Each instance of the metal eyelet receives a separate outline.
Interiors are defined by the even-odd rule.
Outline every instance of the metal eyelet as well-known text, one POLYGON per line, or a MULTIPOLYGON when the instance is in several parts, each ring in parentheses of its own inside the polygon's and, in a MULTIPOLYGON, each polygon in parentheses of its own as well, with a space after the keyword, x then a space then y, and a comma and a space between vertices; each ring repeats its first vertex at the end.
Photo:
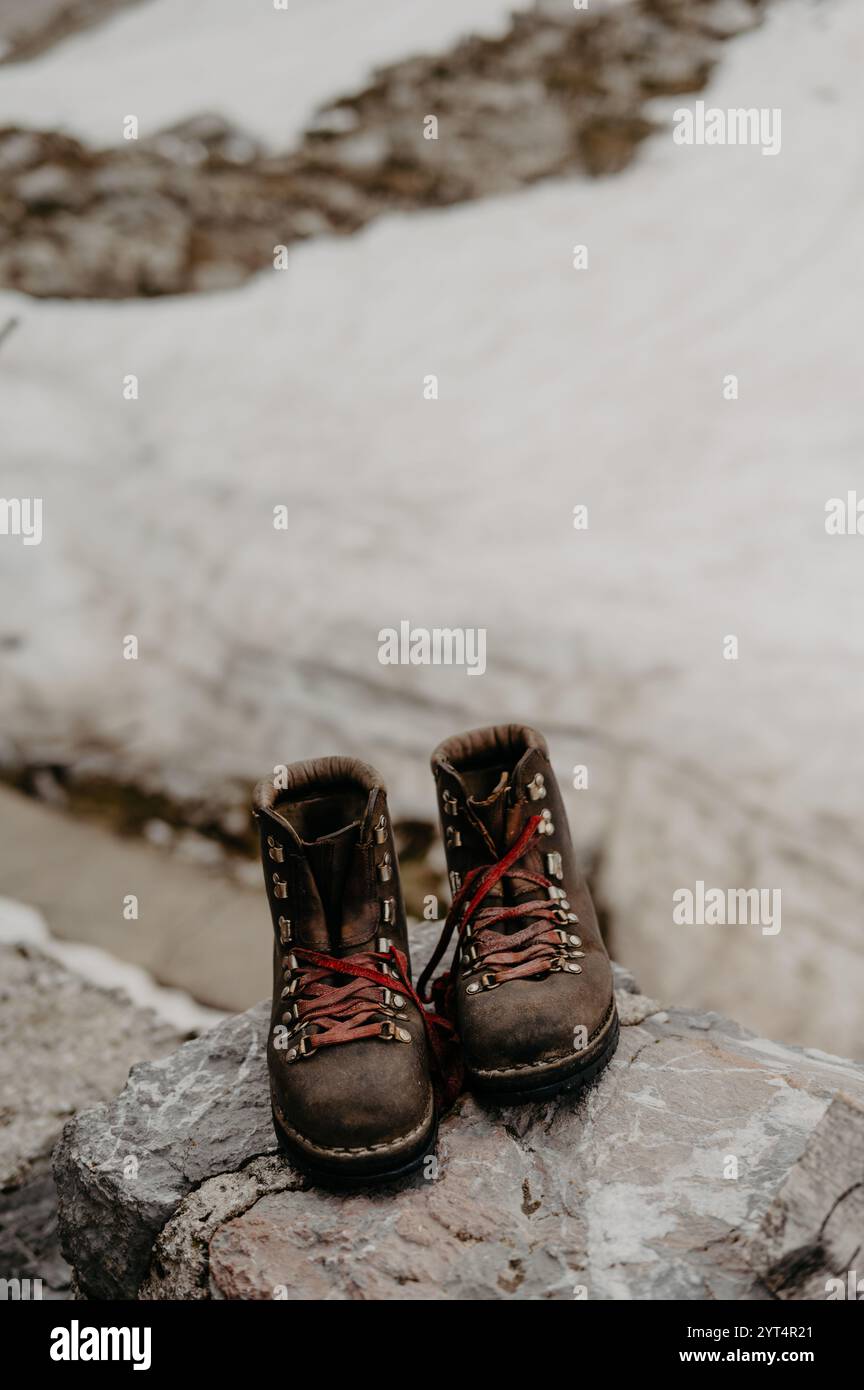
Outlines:
POLYGON ((287 881, 279 878, 278 874, 274 872, 272 876, 273 888, 274 896, 278 899, 285 899, 288 895, 288 886, 287 881))
POLYGON ((544 775, 538 772, 527 785, 528 795, 531 801, 536 801, 545 798, 547 793, 546 791, 544 775))
POLYGON ((393 876, 392 857, 388 851, 377 866, 377 874, 380 882, 388 882, 393 876))
POLYGON ((561 853, 557 851, 551 851, 545 855, 546 866, 548 875, 561 880, 563 877, 563 866, 561 853))
POLYGON ((284 946, 288 946, 291 942, 291 920, 283 916, 279 916, 278 921, 279 935, 280 943, 284 946))
POLYGON ((449 871, 449 880, 452 894, 456 894, 461 890, 462 884, 462 878, 461 874, 454 870, 449 871))
POLYGON ((585 953, 575 948, 581 947, 582 943, 580 938, 560 928, 556 928, 555 933, 559 942, 558 948, 564 956, 584 955, 585 953))
POLYGON ((547 889, 548 897, 552 900, 562 902, 566 901, 566 895, 564 890, 556 885, 550 884, 547 889))
MULTIPOLYGON (((391 949, 391 943, 389 939, 379 935, 376 939, 375 950, 378 954, 389 956, 391 949)), ((399 982, 400 977, 398 971, 395 966, 391 964, 389 960, 384 960, 379 967, 380 973, 384 974, 399 982)))
POLYGON ((456 848, 462 846, 462 841, 461 832, 453 826, 447 826, 445 832, 445 844, 448 849, 456 848))
POLYGON ((386 843, 388 836, 386 816, 382 813, 374 828, 374 840, 376 844, 381 844, 386 843))
POLYGON ((576 963, 568 960, 564 963, 563 968, 566 972, 577 974, 582 973, 582 967, 576 963))
POLYGON ((446 790, 442 794, 443 807, 445 814, 452 816, 458 815, 458 800, 453 794, 446 790))
MULTIPOLYGON (((395 898, 381 899, 381 921, 385 924, 391 924, 395 922, 396 914, 396 902, 395 898)), ((389 941, 387 948, 389 950, 389 941)))
POLYGON ((461 972, 464 977, 473 974, 478 964, 478 956, 476 948, 472 945, 467 946, 469 947, 461 949, 460 958, 461 972))
POLYGON ((549 836, 555 833, 555 827, 552 821, 551 813, 548 809, 544 809, 541 814, 541 820, 538 829, 538 833, 549 836))
MULTIPOLYGON (((498 981, 496 975, 490 971, 486 971, 466 986, 466 993, 473 995, 483 991, 488 991, 500 987, 502 982, 498 981)), ((470 970, 462 974, 471 974, 470 970)))
POLYGON ((404 1043, 411 1043, 411 1034, 405 1029, 396 1026, 392 1019, 388 1018, 382 1022, 379 1036, 386 1041, 396 1041, 404 1043))
POLYGON ((294 1062, 306 1058, 316 1051, 311 1039, 308 1035, 303 1035, 298 1041, 297 1046, 289 1050, 285 1057, 288 1062, 294 1062))
POLYGON ((267 840, 269 858, 274 861, 280 863, 284 861, 284 853, 283 849, 272 835, 268 835, 267 840))

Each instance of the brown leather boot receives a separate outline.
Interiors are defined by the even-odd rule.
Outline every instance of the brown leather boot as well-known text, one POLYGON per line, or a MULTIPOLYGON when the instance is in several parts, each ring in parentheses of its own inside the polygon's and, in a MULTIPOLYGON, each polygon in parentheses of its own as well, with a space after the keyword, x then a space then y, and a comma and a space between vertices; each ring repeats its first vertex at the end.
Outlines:
POLYGON ((444 741, 432 756, 453 901, 439 946, 419 984, 420 997, 454 930, 459 931, 454 970, 442 994, 462 1041, 467 1083, 476 1091, 506 1102, 533 1100, 587 1084, 613 1056, 619 1036, 611 969, 588 890, 577 869, 564 807, 543 736, 526 726, 510 725, 473 731, 444 741))
POLYGON ((418 1166, 435 1142, 436 1122, 424 1024, 410 980, 406 926, 393 834, 383 782, 372 767, 351 758, 329 757, 296 764, 283 771, 284 788, 266 780, 255 788, 254 809, 260 830, 263 865, 274 927, 274 993, 268 1051, 274 1123, 279 1142, 298 1167, 323 1182, 375 1181, 400 1176, 418 1166))

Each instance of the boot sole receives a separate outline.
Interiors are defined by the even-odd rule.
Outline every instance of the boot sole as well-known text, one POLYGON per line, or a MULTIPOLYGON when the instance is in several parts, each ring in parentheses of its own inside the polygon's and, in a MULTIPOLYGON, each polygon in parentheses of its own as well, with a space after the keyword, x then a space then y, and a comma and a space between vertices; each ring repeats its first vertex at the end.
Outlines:
POLYGON ((422 1146, 416 1153, 396 1166, 359 1172, 342 1172, 316 1164, 300 1151, 284 1133, 271 1106, 274 1131, 280 1149, 295 1167, 318 1186, 341 1190, 349 1188, 363 1188, 396 1181, 414 1173, 434 1150, 437 1140, 437 1120, 434 1119, 428 1136, 421 1142, 422 1146))
POLYGON ((600 1040, 599 1049, 588 1061, 577 1062, 569 1071, 548 1082, 542 1082, 532 1087, 506 1088, 490 1084, 466 1071, 466 1080, 471 1090, 479 1099, 499 1105, 513 1105, 541 1101, 563 1093, 578 1092, 590 1085, 611 1060, 618 1046, 620 1029, 617 1008, 609 1024, 606 1036, 600 1040))

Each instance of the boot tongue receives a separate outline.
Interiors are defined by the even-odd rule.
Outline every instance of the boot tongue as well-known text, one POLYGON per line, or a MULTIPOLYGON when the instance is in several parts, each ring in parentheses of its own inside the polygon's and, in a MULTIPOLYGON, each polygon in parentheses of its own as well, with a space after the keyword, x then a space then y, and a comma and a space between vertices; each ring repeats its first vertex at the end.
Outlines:
MULTIPOLYGON (((543 808, 543 801, 533 802, 529 795, 529 785, 544 766, 542 755, 539 750, 532 748, 524 753, 512 773, 512 793, 507 822, 507 843, 511 845, 524 829, 531 816, 536 814, 543 808)), ((542 847, 544 841, 535 839, 527 852, 514 867, 513 877, 508 883, 508 901, 517 903, 546 898, 544 888, 529 880, 519 879, 519 871, 523 870, 542 875, 545 869, 542 847)))
MULTIPOLYGON (((508 824, 512 822, 512 811, 510 805, 510 773, 504 770, 490 795, 480 798, 473 795, 468 797, 469 811, 485 830, 494 849, 494 858, 501 858, 509 846, 508 824)), ((485 900, 487 906, 496 904, 507 905, 513 901, 511 883, 505 877, 490 889, 485 900)), ((497 930, 506 932, 508 928, 503 923, 497 930)))
MULTIPOLYGON (((535 808, 526 796, 526 785, 534 771, 534 750, 529 750, 512 771, 504 770, 492 793, 483 800, 468 797, 470 809, 490 836, 499 858, 510 848, 521 833, 535 808)), ((542 887, 528 880, 520 879, 519 871, 524 869, 537 874, 543 871, 542 856, 534 843, 526 854, 514 865, 510 873, 491 890, 486 901, 490 904, 495 902, 512 905, 545 897, 542 887)), ((516 919, 512 924, 503 923, 496 929, 506 934, 520 930, 523 923, 516 919)))
POLYGON ((309 865, 317 887, 326 920, 331 943, 338 945, 343 919, 343 906, 347 881, 354 861, 354 857, 360 834, 360 822, 354 822, 338 831, 311 842, 303 842, 309 865))
POLYGON ((498 855, 504 854, 506 847, 508 797, 510 778, 509 772, 505 770, 501 774, 496 786, 487 797, 480 799, 472 795, 468 797, 468 803, 473 814, 487 832, 498 855))

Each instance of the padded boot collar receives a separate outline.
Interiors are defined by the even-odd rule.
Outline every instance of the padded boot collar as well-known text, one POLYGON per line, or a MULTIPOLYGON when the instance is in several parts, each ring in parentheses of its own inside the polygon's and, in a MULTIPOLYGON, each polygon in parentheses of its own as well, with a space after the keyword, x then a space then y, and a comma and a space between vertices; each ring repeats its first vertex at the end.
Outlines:
POLYGON ((528 749, 537 749, 548 759, 548 747, 542 734, 526 725, 509 724, 481 728, 448 738, 435 749, 431 759, 433 774, 445 767, 455 770, 497 765, 513 769, 528 749))
POLYGON ((404 915, 395 872, 395 852, 383 780, 371 765, 349 757, 327 757, 282 767, 274 778, 259 782, 253 794, 253 807, 261 829, 262 860, 274 924, 280 937, 339 955, 381 935, 401 938, 404 915), (344 820, 322 832, 309 808, 331 801, 345 801, 344 820))

